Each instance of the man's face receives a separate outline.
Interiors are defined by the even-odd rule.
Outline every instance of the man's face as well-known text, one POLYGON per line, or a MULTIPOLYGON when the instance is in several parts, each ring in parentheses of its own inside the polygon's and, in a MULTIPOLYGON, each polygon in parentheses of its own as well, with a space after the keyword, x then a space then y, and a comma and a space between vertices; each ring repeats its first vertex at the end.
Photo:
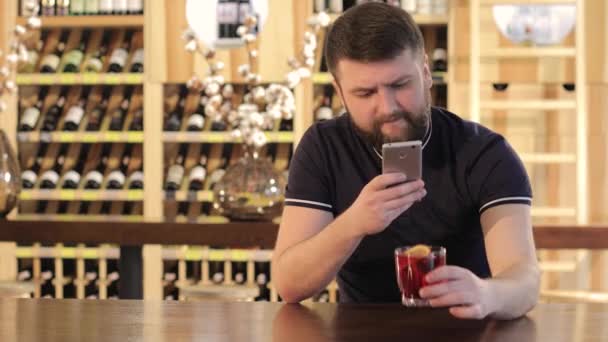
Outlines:
POLYGON ((431 99, 430 91, 432 80, 426 57, 405 49, 403 53, 392 59, 383 61, 366 63, 347 59, 340 60, 337 65, 337 79, 334 84, 356 128, 371 143, 379 149, 384 142, 392 142, 414 140, 422 140, 425 134, 429 123, 431 99))

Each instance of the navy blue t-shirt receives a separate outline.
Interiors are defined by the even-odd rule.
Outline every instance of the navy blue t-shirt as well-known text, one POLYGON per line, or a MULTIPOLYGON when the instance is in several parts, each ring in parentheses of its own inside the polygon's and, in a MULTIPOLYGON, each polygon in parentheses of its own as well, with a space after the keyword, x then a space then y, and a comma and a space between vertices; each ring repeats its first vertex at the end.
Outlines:
MULTIPOLYGON (((433 107, 429 127, 423 140, 423 178, 427 194, 423 200, 416 203, 394 221, 381 233, 365 237, 338 273, 338 282, 340 289, 340 302, 400 302, 400 294, 397 286, 393 254, 396 247, 416 244, 441 245, 447 248, 447 263, 467 268, 480 277, 486 278, 491 276, 486 254, 480 216, 483 211, 494 206, 509 203, 531 204, 531 187, 524 166, 512 148, 502 136, 478 124, 467 121, 446 110, 433 107)), ((365 185, 382 172, 382 159, 371 145, 357 133, 348 114, 330 120, 316 123, 307 130, 297 148, 291 162, 285 205, 308 207, 331 212, 335 218, 351 206, 365 185)))

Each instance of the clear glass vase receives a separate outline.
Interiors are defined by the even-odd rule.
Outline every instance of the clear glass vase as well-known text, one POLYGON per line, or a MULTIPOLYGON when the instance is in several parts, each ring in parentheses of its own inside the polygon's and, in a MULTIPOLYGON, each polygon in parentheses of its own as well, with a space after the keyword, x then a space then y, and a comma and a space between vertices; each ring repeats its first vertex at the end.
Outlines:
POLYGON ((8 213, 16 206, 19 193, 21 189, 20 170, 18 161, 6 135, 4 131, 0 129, 0 219, 5 218, 8 213))
POLYGON ((225 175, 214 186, 214 207, 223 215, 231 220, 242 221, 269 221, 281 215, 283 207, 286 181, 281 173, 277 171, 269 160, 259 156, 258 151, 252 147, 248 147, 243 157, 236 163, 227 168, 225 175))

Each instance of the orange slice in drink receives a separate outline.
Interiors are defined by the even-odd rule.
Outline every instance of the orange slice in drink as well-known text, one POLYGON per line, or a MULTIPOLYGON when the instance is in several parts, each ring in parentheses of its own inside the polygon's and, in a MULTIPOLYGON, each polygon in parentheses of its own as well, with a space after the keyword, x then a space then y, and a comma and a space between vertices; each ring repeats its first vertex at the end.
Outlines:
POLYGON ((427 257, 431 252, 431 247, 423 244, 419 244, 414 246, 406 251, 405 250, 405 254, 410 256, 413 257, 420 258, 427 257))

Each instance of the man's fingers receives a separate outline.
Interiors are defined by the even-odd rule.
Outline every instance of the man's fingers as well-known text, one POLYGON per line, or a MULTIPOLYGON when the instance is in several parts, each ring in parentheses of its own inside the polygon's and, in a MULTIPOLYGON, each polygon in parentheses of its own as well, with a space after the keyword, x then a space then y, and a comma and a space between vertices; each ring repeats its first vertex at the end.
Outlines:
POLYGON ((454 317, 462 319, 483 319, 485 315, 484 314, 480 304, 474 304, 476 305, 464 306, 458 306, 450 308, 449 311, 454 317))
POLYGON ((436 298, 430 299, 429 302, 432 307, 447 307, 459 305, 471 305, 477 301, 473 293, 464 291, 457 292, 452 292, 436 298))
POLYGON ((424 189, 424 182, 421 180, 417 180, 415 181, 409 182, 392 187, 385 189, 380 191, 379 195, 378 200, 383 201, 388 201, 400 198, 424 189))
POLYGON ((402 173, 389 173, 387 174, 383 174, 376 177, 367 185, 373 190, 380 190, 384 189, 388 186, 407 181, 406 175, 402 173))
POLYGON ((409 208, 413 203, 423 198, 426 194, 426 189, 420 189, 420 190, 398 198, 390 200, 385 203, 385 209, 391 210, 405 207, 405 209, 409 208))
POLYGON ((456 266, 441 266, 432 271, 426 275, 426 281, 430 283, 440 282, 441 281, 454 280, 461 279, 467 276, 469 271, 463 268, 456 266))

